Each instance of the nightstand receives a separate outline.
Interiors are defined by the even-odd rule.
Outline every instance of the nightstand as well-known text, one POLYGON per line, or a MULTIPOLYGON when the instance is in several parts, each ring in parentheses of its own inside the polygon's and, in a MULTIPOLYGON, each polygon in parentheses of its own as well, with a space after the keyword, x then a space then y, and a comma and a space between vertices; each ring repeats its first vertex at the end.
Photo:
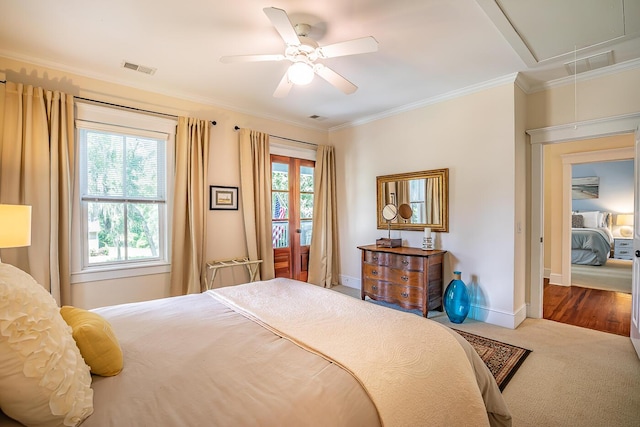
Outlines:
POLYGON ((618 259, 628 260, 632 260, 633 250, 633 238, 614 238, 614 251, 613 258, 618 259))

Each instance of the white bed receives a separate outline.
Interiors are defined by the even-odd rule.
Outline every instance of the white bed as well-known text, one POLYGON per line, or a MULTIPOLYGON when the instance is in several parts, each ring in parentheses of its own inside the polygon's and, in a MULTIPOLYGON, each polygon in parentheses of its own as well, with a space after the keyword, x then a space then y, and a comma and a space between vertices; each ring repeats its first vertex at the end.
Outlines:
MULTIPOLYGON (((410 314, 382 307, 308 284, 285 279, 275 279, 213 290, 200 294, 102 308, 93 311, 109 320, 124 354, 124 367, 118 375, 108 377, 92 376, 93 412, 82 423, 82 427, 105 426, 177 426, 226 425, 243 426, 268 425, 344 426, 459 425, 511 425, 511 417, 493 377, 473 348, 455 332, 435 322, 410 314)), ((0 425, 18 425, 14 421, 2 416, 0 425)))

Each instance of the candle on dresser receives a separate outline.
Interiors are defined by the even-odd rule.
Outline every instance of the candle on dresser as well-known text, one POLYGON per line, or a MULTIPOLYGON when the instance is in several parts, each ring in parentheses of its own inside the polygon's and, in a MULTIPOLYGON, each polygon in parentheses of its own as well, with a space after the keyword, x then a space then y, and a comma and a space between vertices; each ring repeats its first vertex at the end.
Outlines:
POLYGON ((428 227, 424 229, 424 237, 431 237, 431 228, 428 227))

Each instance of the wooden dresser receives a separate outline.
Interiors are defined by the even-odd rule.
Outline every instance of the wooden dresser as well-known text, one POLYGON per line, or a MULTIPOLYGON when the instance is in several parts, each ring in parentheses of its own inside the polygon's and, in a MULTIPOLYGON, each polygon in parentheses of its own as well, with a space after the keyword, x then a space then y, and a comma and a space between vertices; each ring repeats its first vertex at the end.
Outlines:
POLYGON ((446 251, 440 250, 424 250, 417 248, 406 247, 386 248, 374 245, 358 246, 362 253, 362 282, 361 297, 364 301, 366 295, 372 299, 396 304, 406 309, 421 309, 425 318, 429 310, 443 310, 442 300, 443 292, 443 259, 446 251))

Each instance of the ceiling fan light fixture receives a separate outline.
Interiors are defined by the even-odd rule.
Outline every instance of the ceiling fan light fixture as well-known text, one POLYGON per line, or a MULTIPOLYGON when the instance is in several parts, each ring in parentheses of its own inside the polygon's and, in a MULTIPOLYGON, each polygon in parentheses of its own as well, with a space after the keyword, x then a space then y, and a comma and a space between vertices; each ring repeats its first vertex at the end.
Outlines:
POLYGON ((288 77, 291 82, 297 85, 307 85, 313 80, 314 76, 314 72, 313 68, 309 65, 303 62, 296 62, 291 65, 288 70, 288 77))

